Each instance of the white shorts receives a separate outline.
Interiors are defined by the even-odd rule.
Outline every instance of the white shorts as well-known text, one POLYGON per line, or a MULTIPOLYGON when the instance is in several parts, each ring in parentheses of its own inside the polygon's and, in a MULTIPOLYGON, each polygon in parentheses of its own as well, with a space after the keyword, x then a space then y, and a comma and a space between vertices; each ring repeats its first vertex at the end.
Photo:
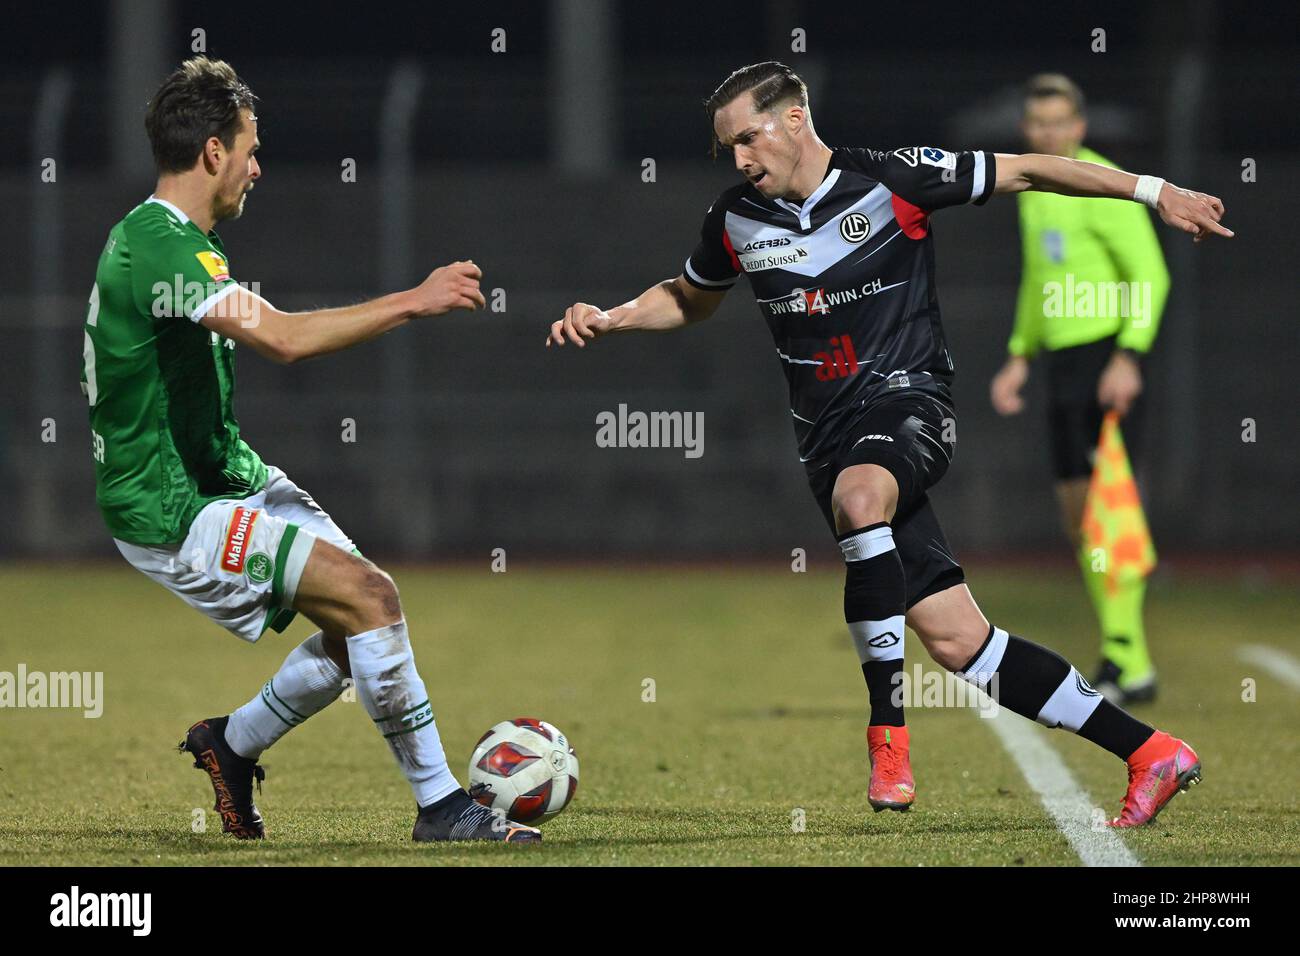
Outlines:
POLYGON ((178 546, 141 546, 114 539, 119 550, 131 565, 175 594, 191 606, 247 642, 256 642, 268 627, 282 632, 295 615, 291 609, 301 574, 316 539, 354 553, 354 544, 316 503, 278 468, 269 466, 266 484, 260 491, 244 499, 222 499, 206 505, 195 518, 184 541, 178 546))

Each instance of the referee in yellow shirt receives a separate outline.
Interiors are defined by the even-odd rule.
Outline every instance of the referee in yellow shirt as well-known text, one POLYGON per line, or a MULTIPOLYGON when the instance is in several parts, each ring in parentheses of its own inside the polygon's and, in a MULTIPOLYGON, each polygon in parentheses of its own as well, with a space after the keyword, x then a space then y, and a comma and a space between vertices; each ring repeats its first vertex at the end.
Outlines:
MULTIPOLYGON (((1125 419, 1125 438, 1131 453, 1136 430, 1132 425, 1143 385, 1140 361, 1153 344, 1169 288, 1169 277, 1156 235, 1145 208, 1138 203, 1077 198, 1033 190, 1017 194, 1024 266, 1007 362, 991 382, 991 401, 1001 415, 1014 415, 1024 408, 1021 390, 1028 378, 1031 358, 1044 351, 1047 378, 1051 453, 1062 522, 1076 552, 1102 628, 1102 658, 1093 686, 1121 705, 1154 699, 1155 673, 1146 645, 1143 621, 1144 580, 1139 578, 1107 592, 1103 575, 1093 573, 1080 541, 1084 505, 1104 409, 1115 408, 1125 419)), ((1032 152, 1060 155, 1106 165, 1115 165, 1082 145, 1086 131, 1085 100, 1078 86, 1061 74, 1041 74, 1029 80, 1021 129, 1032 152)))

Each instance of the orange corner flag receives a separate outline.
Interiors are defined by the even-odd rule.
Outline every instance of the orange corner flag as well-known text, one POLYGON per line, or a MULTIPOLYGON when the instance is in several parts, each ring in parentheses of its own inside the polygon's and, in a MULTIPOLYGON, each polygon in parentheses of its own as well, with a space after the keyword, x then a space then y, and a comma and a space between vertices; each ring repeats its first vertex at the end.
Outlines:
POLYGON ((1094 466, 1085 503, 1082 531, 1082 545, 1093 570, 1105 574, 1108 589, 1117 588, 1120 583, 1144 577, 1156 566, 1156 555, 1121 434, 1118 413, 1109 410, 1104 417, 1096 452, 1094 466))

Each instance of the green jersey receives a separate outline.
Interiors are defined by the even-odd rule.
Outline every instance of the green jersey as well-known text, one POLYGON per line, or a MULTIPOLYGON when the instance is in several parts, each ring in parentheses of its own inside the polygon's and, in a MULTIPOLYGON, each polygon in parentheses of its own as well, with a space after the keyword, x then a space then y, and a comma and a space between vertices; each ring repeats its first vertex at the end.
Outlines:
MULTIPOLYGON (((1014 330, 1008 346, 1010 354, 1031 357, 1041 348, 1055 351, 1117 335, 1117 346, 1147 352, 1154 340, 1169 289, 1169 277, 1160 246, 1145 206, 1126 200, 1073 197, 1031 190, 1018 193, 1023 263, 1014 330)), ((1114 167, 1107 159, 1083 147, 1075 158, 1114 167)))
POLYGON ((169 545, 183 541, 196 514, 212 500, 247 497, 264 486, 268 472, 260 457, 241 439, 233 408, 235 343, 198 324, 217 302, 236 290, 222 245, 215 232, 204 233, 172 204, 151 197, 113 227, 99 260, 85 322, 82 387, 89 401, 98 504, 112 536, 137 545, 169 545))

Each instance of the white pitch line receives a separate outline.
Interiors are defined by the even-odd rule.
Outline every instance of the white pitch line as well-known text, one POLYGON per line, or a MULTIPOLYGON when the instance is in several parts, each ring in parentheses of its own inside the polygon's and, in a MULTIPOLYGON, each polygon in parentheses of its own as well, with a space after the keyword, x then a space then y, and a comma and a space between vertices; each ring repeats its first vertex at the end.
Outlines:
POLYGON ((1287 652, 1265 645, 1247 644, 1238 649, 1238 656, 1242 661, 1263 668, 1276 678, 1289 685, 1292 689, 1300 690, 1300 660, 1287 652))
POLYGON ((1095 805, 1087 792, 1077 782, 1057 753, 1045 740, 1042 728, 1011 712, 1000 709, 998 716, 980 720, 990 724, 1055 823, 1085 866, 1135 867, 1142 865, 1113 830, 1108 829, 1096 830, 1092 829, 1095 805))

